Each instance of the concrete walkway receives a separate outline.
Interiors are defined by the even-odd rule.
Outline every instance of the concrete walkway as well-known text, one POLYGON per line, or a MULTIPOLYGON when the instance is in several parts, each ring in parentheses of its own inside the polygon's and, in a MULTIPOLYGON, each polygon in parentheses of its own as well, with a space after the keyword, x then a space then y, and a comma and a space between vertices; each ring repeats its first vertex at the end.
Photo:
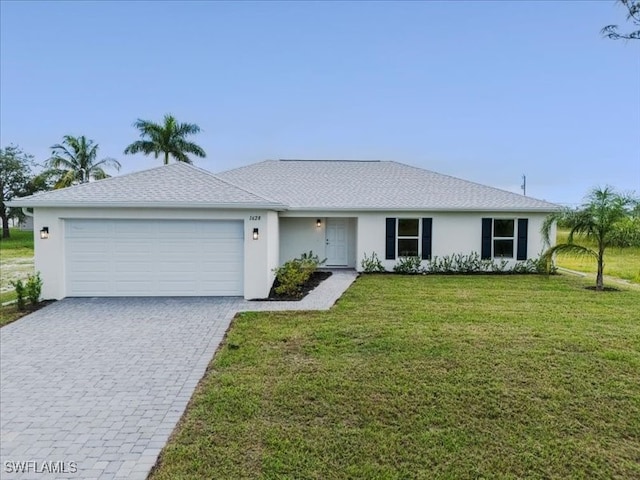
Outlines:
POLYGON ((330 308, 356 278, 355 272, 337 271, 300 302, 250 302, 237 298, 75 298, 60 301, 0 329, 0 479, 48 479, 59 478, 92 479, 145 479, 178 421, 236 312, 251 310, 305 310, 330 308))
POLYGON ((278 311, 301 310, 329 310, 355 280, 358 274, 352 270, 339 270, 330 270, 333 274, 300 301, 245 301, 240 311, 278 311))

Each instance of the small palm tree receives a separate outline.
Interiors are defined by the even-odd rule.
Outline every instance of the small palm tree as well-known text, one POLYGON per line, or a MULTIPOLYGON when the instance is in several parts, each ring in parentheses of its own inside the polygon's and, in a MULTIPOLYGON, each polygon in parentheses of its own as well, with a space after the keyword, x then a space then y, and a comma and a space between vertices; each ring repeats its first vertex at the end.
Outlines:
POLYGON ((542 227, 542 233, 546 243, 550 245, 550 234, 555 223, 560 223, 568 226, 570 230, 567 241, 549 248, 543 253, 542 258, 547 264, 551 264, 554 254, 563 252, 594 257, 597 263, 596 290, 600 291, 604 290, 603 276, 605 251, 613 242, 612 236, 616 229, 616 224, 630 216, 632 207, 636 201, 631 198, 617 193, 610 187, 595 188, 587 195, 585 204, 576 209, 566 209, 549 215, 545 220, 542 227), (581 235, 595 243, 595 249, 582 246, 574 243, 574 235, 581 235))
POLYGON ((195 143, 186 140, 186 136, 196 134, 200 132, 200 128, 197 124, 183 123, 178 123, 172 115, 168 114, 164 116, 163 124, 158 124, 150 121, 138 119, 133 125, 140 131, 140 136, 142 139, 130 144, 124 151, 125 154, 129 154, 142 153, 146 155, 154 154, 156 159, 162 152, 164 155, 164 165, 168 164, 170 156, 179 161, 191 164, 192 160, 186 154, 192 154, 203 159, 206 155, 203 149, 195 143))
POLYGON ((104 171, 104 167, 112 167, 119 171, 121 164, 113 158, 105 158, 96 162, 98 146, 93 140, 89 140, 84 136, 75 137, 68 135, 64 135, 62 144, 52 146, 52 157, 45 163, 49 169, 47 173, 55 179, 54 188, 62 188, 81 183, 88 183, 91 179, 98 180, 111 177, 104 171))

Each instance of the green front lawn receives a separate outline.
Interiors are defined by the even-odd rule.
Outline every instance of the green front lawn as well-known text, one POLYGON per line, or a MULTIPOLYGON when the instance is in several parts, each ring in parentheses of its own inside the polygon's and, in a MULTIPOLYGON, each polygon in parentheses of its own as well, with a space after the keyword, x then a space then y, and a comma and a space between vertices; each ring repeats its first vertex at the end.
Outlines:
POLYGON ((633 290, 598 293, 584 289, 583 280, 564 276, 379 276, 362 276, 330 312, 248 313, 238 316, 200 384, 178 428, 163 451, 151 479, 202 478, 382 478, 602 478, 640 478, 640 292, 633 290))
POLYGON ((10 231, 10 239, 0 239, 0 255, 2 259, 7 259, 25 256, 33 256, 34 242, 34 231, 20 231, 22 230, 12 228, 10 231))

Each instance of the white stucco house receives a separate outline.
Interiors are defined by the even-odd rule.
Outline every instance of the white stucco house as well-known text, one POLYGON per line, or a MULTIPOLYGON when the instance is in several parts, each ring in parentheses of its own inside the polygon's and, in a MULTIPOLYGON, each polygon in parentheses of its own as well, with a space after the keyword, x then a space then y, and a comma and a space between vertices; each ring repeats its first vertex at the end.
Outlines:
POLYGON ((544 246, 539 230, 546 215, 559 207, 554 204, 399 163, 384 161, 329 161, 271 160, 217 174, 183 163, 179 163, 17 199, 10 203, 34 215, 35 267, 43 279, 43 297, 59 299, 70 296, 243 296, 249 299, 267 297, 274 278, 273 268, 310 250, 327 260, 326 266, 359 269, 363 256, 375 253, 390 271, 400 256, 418 256, 423 259, 452 254, 478 252, 485 258, 505 258, 512 262, 538 257, 544 246))

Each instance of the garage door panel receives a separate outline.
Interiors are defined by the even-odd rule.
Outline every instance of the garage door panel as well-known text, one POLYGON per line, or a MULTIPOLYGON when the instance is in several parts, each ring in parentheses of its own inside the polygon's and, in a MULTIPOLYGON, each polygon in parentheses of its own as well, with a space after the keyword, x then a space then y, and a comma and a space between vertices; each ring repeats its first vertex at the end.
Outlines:
POLYGON ((114 293, 117 296, 148 296, 147 292, 153 287, 153 282, 145 281, 140 281, 136 282, 132 281, 133 282, 123 282, 119 283, 115 286, 114 293))
POLYGON ((67 220, 65 227, 65 262, 67 296, 156 296, 243 295, 243 224, 239 221, 121 220, 67 220))
POLYGON ((114 264, 114 271, 123 275, 119 277, 120 281, 127 281, 133 278, 138 279, 143 279, 153 273, 153 267, 147 263, 143 262, 135 262, 121 262, 114 264))
POLYGON ((67 238, 95 238, 106 235, 112 227, 111 225, 101 221, 90 220, 86 220, 80 223, 67 224, 66 234, 67 238))
POLYGON ((235 265, 230 263, 226 264, 220 264, 204 263, 202 266, 205 271, 209 272, 207 277, 216 279, 220 278, 225 279, 230 278, 230 281, 233 280, 233 274, 235 271, 235 265))
POLYGON ((76 296, 94 296, 93 292, 99 291, 103 291, 107 289, 109 285, 109 281, 91 281, 87 280, 85 281, 71 282, 71 288, 76 292, 76 296))
POLYGON ((153 255, 153 251, 149 250, 149 245, 141 242, 138 243, 134 242, 114 242, 113 248, 116 252, 119 258, 127 258, 134 257, 138 255, 144 255, 148 256, 153 255))
POLYGON ((201 229, 200 225, 195 222, 165 222, 156 224, 157 229, 159 233, 163 234, 180 233, 195 233, 201 229))
POLYGON ((98 271, 102 271, 103 269, 108 268, 109 262, 105 255, 98 254, 92 253, 87 253, 83 252, 75 255, 71 262, 71 264, 80 268, 85 269, 88 271, 94 270, 98 271))
POLYGON ((94 241, 86 241, 82 240, 74 243, 74 249, 75 253, 79 255, 84 255, 82 254, 93 256, 101 254, 105 254, 109 252, 109 245, 98 244, 94 241))
POLYGON ((125 236, 134 236, 140 238, 145 235, 150 235, 155 233, 156 227, 154 223, 142 221, 139 222, 135 221, 121 221, 112 223, 114 232, 117 236, 127 235, 125 236))

